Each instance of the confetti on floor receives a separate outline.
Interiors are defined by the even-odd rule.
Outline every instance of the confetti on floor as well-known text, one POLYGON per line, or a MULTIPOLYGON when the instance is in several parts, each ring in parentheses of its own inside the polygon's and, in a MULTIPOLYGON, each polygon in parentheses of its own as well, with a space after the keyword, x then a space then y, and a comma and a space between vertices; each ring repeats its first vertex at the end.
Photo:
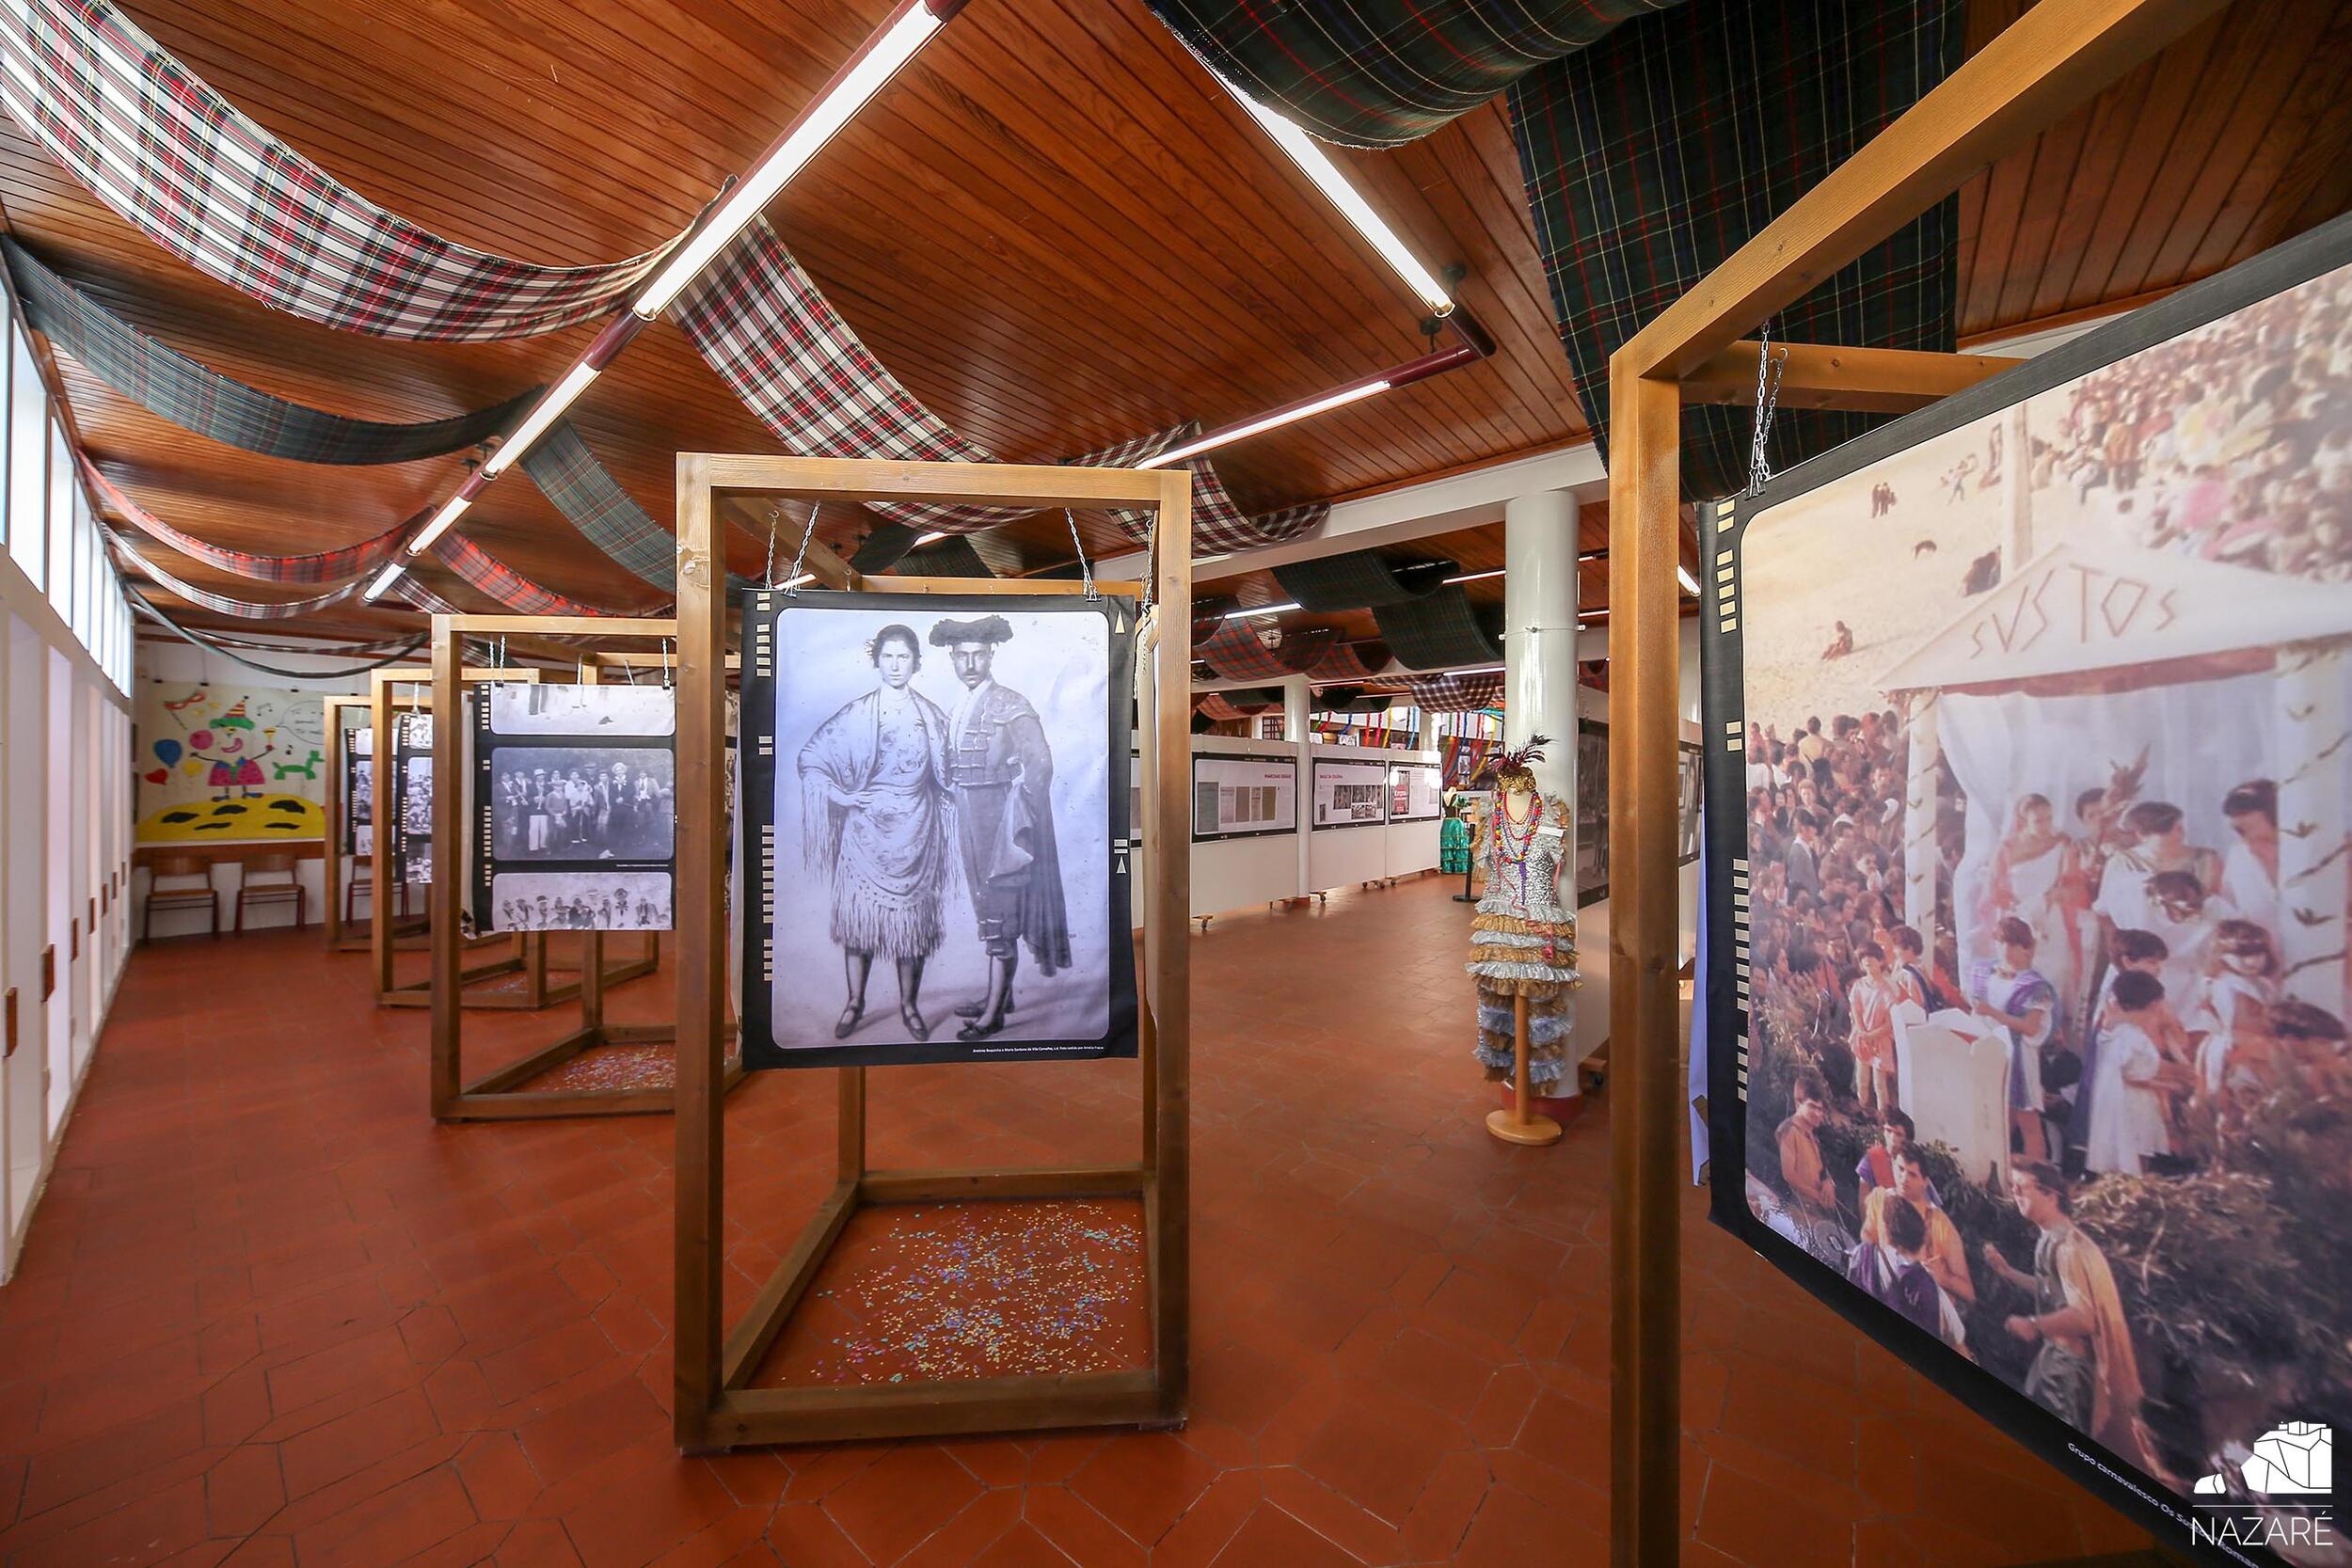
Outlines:
POLYGON ((520 1085, 523 1092, 550 1091, 629 1090, 675 1086, 675 1049, 671 1043, 599 1046, 572 1057, 520 1085))
POLYGON ((851 1219, 756 1379, 770 1385, 877 1383, 1125 1370, 1150 1365, 1150 1331, 1141 1204, 1123 1200, 974 1201, 863 1209, 851 1219))

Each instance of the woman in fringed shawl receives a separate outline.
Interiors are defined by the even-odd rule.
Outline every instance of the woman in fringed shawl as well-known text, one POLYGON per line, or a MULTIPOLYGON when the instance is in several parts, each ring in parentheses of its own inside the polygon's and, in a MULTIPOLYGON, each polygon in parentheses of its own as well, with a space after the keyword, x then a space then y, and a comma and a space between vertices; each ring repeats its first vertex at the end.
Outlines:
POLYGON ((946 827, 946 715, 909 684, 921 663, 920 642, 911 628, 896 624, 883 627, 867 648, 882 685, 845 705, 818 726, 800 752, 798 768, 802 785, 804 863, 832 876, 831 937, 844 950, 847 999, 834 1036, 847 1038, 864 1018, 869 972, 877 953, 889 955, 897 969, 902 1022, 915 1040, 927 1039, 930 1029, 918 1008, 924 963, 941 942, 941 908, 949 874, 946 827))

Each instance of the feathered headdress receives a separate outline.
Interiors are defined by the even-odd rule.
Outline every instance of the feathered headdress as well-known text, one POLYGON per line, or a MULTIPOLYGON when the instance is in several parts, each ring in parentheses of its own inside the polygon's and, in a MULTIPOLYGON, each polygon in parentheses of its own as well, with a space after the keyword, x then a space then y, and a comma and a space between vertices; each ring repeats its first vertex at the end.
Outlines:
POLYGON ((1521 748, 1499 750, 1486 758, 1477 776, 1479 780, 1490 779, 1499 786, 1514 777, 1533 778, 1533 764, 1545 759, 1545 748, 1549 742, 1549 737, 1534 734, 1521 748))

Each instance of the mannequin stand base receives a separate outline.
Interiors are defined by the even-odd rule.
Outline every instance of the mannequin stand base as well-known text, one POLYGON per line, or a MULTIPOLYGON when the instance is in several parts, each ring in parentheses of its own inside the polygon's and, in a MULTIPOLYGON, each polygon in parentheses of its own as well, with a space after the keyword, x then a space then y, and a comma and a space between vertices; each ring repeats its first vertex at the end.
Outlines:
POLYGON ((1500 1109, 1488 1114, 1485 1123, 1489 1132, 1500 1139, 1517 1144, 1531 1145, 1548 1145, 1556 1141, 1564 1134, 1562 1125, 1545 1115, 1532 1114, 1523 1123, 1515 1110, 1500 1109))

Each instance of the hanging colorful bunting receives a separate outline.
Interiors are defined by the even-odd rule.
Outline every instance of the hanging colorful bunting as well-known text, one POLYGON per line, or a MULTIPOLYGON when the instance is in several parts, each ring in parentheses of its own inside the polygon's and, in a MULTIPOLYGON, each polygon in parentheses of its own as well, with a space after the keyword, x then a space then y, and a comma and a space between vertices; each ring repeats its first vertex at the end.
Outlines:
POLYGON ((95 519, 99 530, 117 550, 164 589, 204 609, 241 619, 276 621, 297 619, 340 605, 356 597, 365 586, 365 578, 355 578, 327 593, 309 598, 277 603, 257 603, 231 598, 185 582, 136 548, 127 537, 101 517, 95 519))
POLYGON ((89 486, 115 514, 151 537, 210 566, 255 580, 303 583, 335 583, 374 570, 389 560, 410 531, 424 519, 421 513, 369 539, 330 551, 294 556, 258 554, 208 544, 157 518, 108 480, 86 455, 76 452, 77 461, 89 486))
POLYGON ((552 331, 609 313, 666 251, 667 245, 615 263, 551 268, 474 250, 437 236, 368 201, 235 108, 105 0, 9 0, 0 10, 0 103, 64 167, 113 210, 188 264, 271 307, 330 326, 394 339, 458 341, 518 338, 552 331))
POLYGON ((356 420, 295 404, 222 375, 138 331, 40 261, 11 239, 0 237, 0 245, 30 325, 105 385, 171 423, 241 450, 300 462, 349 466, 398 463, 453 452, 481 443, 510 425, 542 388, 532 388, 489 409, 414 425, 356 420))
MULTIPOLYGON (((742 403, 795 454, 929 462, 991 462, 991 454, 958 436, 900 384, 839 316, 764 219, 754 222, 681 295, 675 319, 742 403)), ((1297 536, 1327 515, 1327 504, 1301 506, 1255 518, 1243 515, 1206 464, 1196 462, 1193 507, 1196 549, 1232 552, 1297 536)), ((866 503, 869 511, 916 532, 975 532, 1027 515, 1026 509, 924 503, 866 503)), ((1076 466, 1132 467, 1199 435, 1197 422, 1137 437, 1068 461, 1076 466)), ((1131 539, 1146 537, 1149 513, 1113 513, 1131 539)), ((877 571, 896 561, 894 535, 873 553, 877 571)))
POLYGON ((1497 95, 1528 71, 1588 45, 1624 20, 1677 3, 1673 0, 1327 0, 1311 5, 1233 4, 1233 0, 1146 0, 1151 9, 1213 72, 1317 137, 1352 148, 1387 149, 1417 140, 1497 95))
MULTIPOLYGON (((1845 0, 1690 0, 1664 13, 1626 24, 1597 44, 1529 73, 1510 90, 1510 115, 1535 233, 1578 395, 1606 456, 1611 355, 1669 302, 1682 295, 1785 209, 1937 85, 1962 58, 1963 8, 1959 0, 1904 0, 1861 7, 1845 0)), ((1933 207, 1772 319, 1772 337, 1792 341, 1941 352, 1954 349, 1958 216, 1956 197, 1933 207)), ((1690 499, 1711 499, 1745 489, 1754 410, 1743 406, 1690 404, 1683 413, 1683 481, 1690 499)), ((1772 425, 1770 460, 1775 471, 1860 434, 1883 417, 1781 409, 1772 425)))

